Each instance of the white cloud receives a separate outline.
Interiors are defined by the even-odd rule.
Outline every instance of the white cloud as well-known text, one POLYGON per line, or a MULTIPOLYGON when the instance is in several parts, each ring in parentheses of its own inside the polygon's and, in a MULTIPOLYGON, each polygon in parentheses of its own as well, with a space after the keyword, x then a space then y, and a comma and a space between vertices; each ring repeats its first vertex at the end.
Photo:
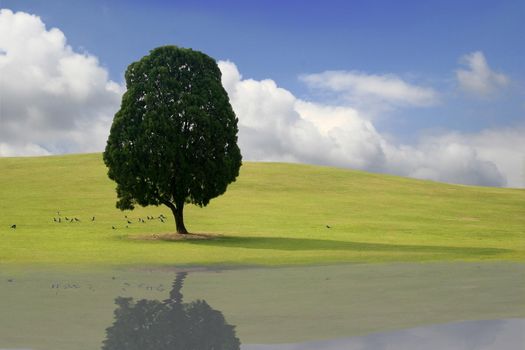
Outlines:
MULTIPOLYGON (((385 149, 386 143, 371 122, 361 117, 358 111, 349 107, 324 105, 297 100, 295 105, 295 109, 303 119, 311 123, 318 130, 321 140, 317 142, 325 145, 323 150, 313 144, 312 150, 320 154, 316 157, 323 160, 319 163, 333 165, 342 165, 348 167, 378 171, 382 171, 385 161, 385 149)), ((305 140, 304 144, 309 141, 305 140)))
POLYGON ((40 155, 54 153, 100 151, 104 147, 113 115, 118 109, 123 88, 109 79, 107 71, 100 66, 96 57, 88 54, 75 52, 66 42, 64 34, 57 28, 47 29, 39 17, 22 12, 14 13, 3 8, 0 12, 0 97, 1 101, 0 118, 0 156, 31 155, 40 155))
POLYGON ((397 105, 426 106, 433 105, 438 102, 438 93, 431 88, 419 86, 411 84, 392 74, 380 75, 371 75, 354 71, 327 71, 317 74, 307 74, 299 78, 311 87, 331 91, 340 94, 346 99, 353 103, 363 100, 370 100, 397 105))
MULTIPOLYGON (((269 79, 260 81, 243 78, 234 63, 221 61, 219 66, 223 74, 223 82, 239 120, 239 143, 245 159, 301 162, 348 167, 451 182, 499 186, 507 183, 512 186, 523 186, 523 154, 517 151, 524 148, 523 129, 487 130, 477 134, 446 133, 425 139, 417 145, 399 145, 388 141, 364 115, 362 110, 355 107, 332 105, 301 100, 269 79)), ((67 43, 63 33, 55 28, 48 30, 39 17, 20 12, 0 10, 0 156, 39 155, 76 152, 101 151, 104 147, 114 113, 118 110, 123 87, 109 80, 107 72, 93 55, 75 52, 67 43)), ((338 93, 345 93, 352 98, 359 96, 369 97, 391 105, 420 106, 436 103, 437 95, 432 89, 411 85, 392 75, 375 76, 352 72, 327 72, 302 77, 311 84, 338 93)))
POLYGON ((522 186, 519 167, 515 164, 521 162, 523 157, 514 146, 523 130, 489 130, 476 134, 445 133, 425 138, 415 145, 394 144, 378 132, 371 121, 365 118, 359 110, 346 106, 334 106, 301 100, 271 80, 261 80, 243 79, 233 62, 220 61, 219 66, 223 74, 223 82, 239 121, 239 143, 245 159, 252 160, 292 161, 355 168, 454 183, 497 186, 522 186))
POLYGON ((451 133, 446 136, 446 142, 461 142, 476 151, 480 159, 494 163, 497 167, 506 176, 508 187, 525 187, 525 123, 512 128, 508 127, 484 130, 478 133, 470 134, 465 134, 451 133))
POLYGON ((245 158, 253 160, 292 161, 331 165, 335 164, 360 168, 373 168, 373 164, 378 163, 377 159, 382 157, 381 146, 368 141, 380 139, 371 123, 359 117, 356 110, 350 108, 326 106, 300 100, 288 91, 279 87, 271 80, 256 81, 251 79, 243 80, 234 63, 221 61, 219 66, 223 74, 223 83, 227 90, 233 107, 239 119, 239 143, 245 158))
POLYGON ((415 146, 400 145, 388 147, 387 155, 388 163, 386 169, 392 173, 409 177, 461 184, 488 186, 504 186, 508 184, 506 178, 495 164, 494 159, 485 159, 481 157, 477 149, 468 143, 468 139, 464 135, 454 134, 444 134, 431 137, 427 137, 415 146))
POLYGON ((456 71, 456 77, 461 88, 468 93, 478 96, 483 97, 493 94, 500 88, 507 86, 509 82, 509 78, 504 74, 493 71, 488 64, 483 53, 478 51, 465 55, 461 59, 462 63, 467 66, 467 69, 460 69, 456 71))
POLYGON ((51 153, 45 149, 38 145, 31 143, 20 143, 16 145, 12 145, 7 143, 1 142, 0 145, 0 156, 41 156, 50 155, 51 153))

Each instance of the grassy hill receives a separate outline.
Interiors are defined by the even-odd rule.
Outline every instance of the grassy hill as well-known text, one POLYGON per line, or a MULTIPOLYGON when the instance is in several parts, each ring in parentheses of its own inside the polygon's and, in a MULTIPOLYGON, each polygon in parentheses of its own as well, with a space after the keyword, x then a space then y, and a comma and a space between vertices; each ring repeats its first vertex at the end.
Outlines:
POLYGON ((225 195, 213 200, 207 208, 188 206, 185 215, 187 227, 193 232, 221 235, 218 239, 194 241, 167 241, 141 238, 175 231, 173 219, 168 209, 163 207, 151 207, 122 212, 115 208, 114 184, 108 179, 100 153, 32 158, 0 158, 0 263, 13 266, 36 263, 53 265, 134 264, 288 264, 356 262, 460 260, 525 260, 525 190, 461 186, 356 171, 306 165, 246 162, 236 183, 232 184, 225 195), (146 219, 161 214, 168 218, 167 222, 146 219), (81 220, 69 222, 66 217, 81 220))

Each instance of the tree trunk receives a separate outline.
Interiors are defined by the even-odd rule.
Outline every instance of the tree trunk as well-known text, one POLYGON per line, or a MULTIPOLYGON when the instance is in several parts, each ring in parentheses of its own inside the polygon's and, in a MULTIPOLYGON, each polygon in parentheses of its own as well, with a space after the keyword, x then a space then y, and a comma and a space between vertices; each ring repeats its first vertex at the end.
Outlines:
POLYGON ((188 234, 188 232, 184 225, 183 212, 184 204, 180 205, 178 205, 175 214, 175 218, 177 233, 182 234, 188 234))
POLYGON ((175 221, 177 233, 182 234, 188 234, 188 232, 184 224, 183 214, 184 202, 184 201, 180 202, 175 205, 169 201, 165 201, 164 204, 170 208, 174 216, 175 221))

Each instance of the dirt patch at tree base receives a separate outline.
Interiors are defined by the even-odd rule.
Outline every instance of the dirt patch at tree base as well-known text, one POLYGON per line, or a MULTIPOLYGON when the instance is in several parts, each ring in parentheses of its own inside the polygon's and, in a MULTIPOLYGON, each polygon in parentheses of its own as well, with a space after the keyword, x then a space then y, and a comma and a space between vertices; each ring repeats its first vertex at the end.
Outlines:
POLYGON ((148 240, 171 241, 175 241, 196 240, 212 240, 220 238, 222 236, 213 234, 195 233, 182 234, 176 233, 166 233, 158 234, 147 234, 130 237, 131 239, 140 240, 148 240))

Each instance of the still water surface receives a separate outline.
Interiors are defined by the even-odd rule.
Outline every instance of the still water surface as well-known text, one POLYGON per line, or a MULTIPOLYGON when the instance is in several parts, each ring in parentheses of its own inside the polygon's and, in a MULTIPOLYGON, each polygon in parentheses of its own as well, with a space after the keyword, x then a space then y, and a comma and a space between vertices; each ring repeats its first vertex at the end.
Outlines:
POLYGON ((125 350, 202 349, 283 350, 316 349, 379 349, 402 350, 525 349, 525 264, 505 263, 433 263, 429 264, 360 264, 302 267, 213 269, 203 268, 149 268, 103 269, 96 271, 63 271, 32 268, 21 270, 0 269, 0 349, 68 350, 79 349, 125 350))

